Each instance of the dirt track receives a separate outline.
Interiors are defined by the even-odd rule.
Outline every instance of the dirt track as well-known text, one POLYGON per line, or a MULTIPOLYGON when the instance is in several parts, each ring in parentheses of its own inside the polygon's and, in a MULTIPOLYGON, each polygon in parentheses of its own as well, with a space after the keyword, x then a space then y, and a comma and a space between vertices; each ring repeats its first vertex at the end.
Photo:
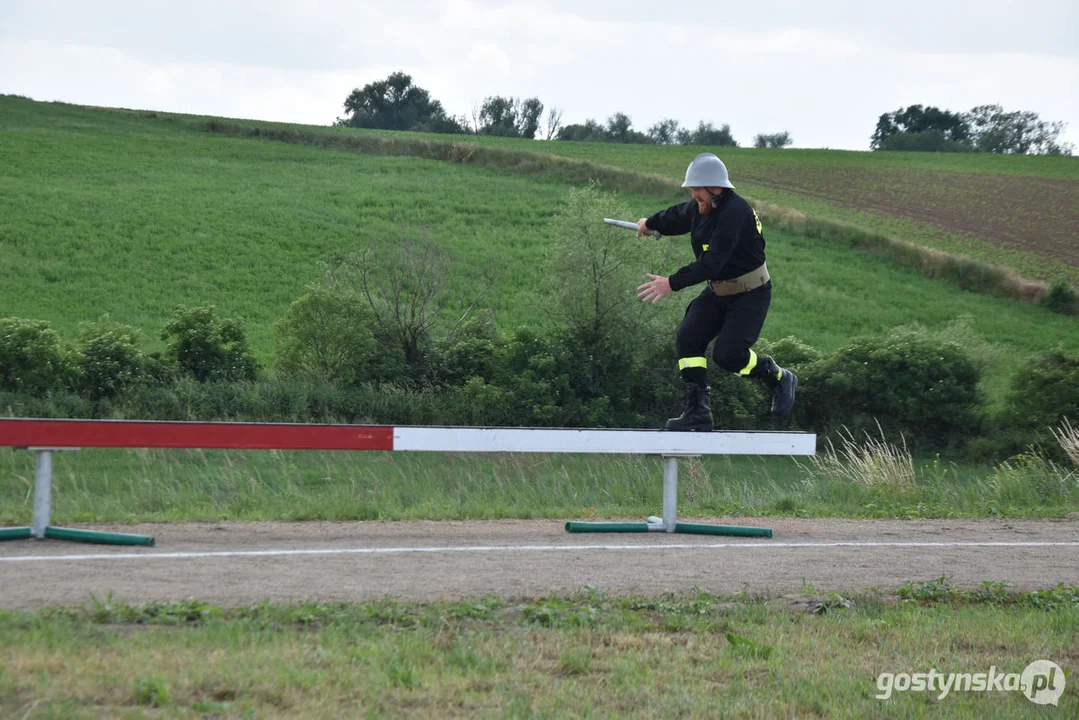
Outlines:
POLYGON ((946 574, 954 585, 972 587, 986 581, 1004 582, 1017 590, 1079 583, 1079 519, 1036 521, 897 521, 710 518, 682 520, 771 527, 773 539, 659 534, 568 534, 560 521, 162 524, 93 528, 156 536, 156 548, 100 546, 37 540, 0 543, 0 607, 31 608, 47 604, 79 604, 111 590, 117 600, 133 602, 195 598, 225 606, 306 599, 330 601, 366 600, 391 595, 415 601, 480 595, 531 596, 588 584, 617 592, 647 594, 698 587, 717 594, 748 591, 794 592, 808 585, 820 592, 834 590, 893 589, 910 580, 927 580, 946 574), (1053 543, 1049 545, 962 546, 948 543, 1053 543), (905 546, 880 543, 919 543, 905 546))

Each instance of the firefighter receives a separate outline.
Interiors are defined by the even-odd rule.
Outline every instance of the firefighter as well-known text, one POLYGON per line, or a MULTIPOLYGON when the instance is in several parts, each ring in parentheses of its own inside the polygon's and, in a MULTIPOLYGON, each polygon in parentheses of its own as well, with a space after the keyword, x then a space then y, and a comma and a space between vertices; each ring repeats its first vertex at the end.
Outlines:
POLYGON ((745 199, 735 193, 724 163, 713 153, 701 153, 689 164, 682 187, 691 189, 693 199, 638 220, 638 236, 690 234, 695 260, 670 276, 648 274, 649 281, 638 287, 638 298, 655 303, 669 294, 704 282, 706 287, 690 302, 676 334, 680 373, 685 385, 683 414, 666 422, 666 431, 710 431, 714 429, 705 355, 708 344, 715 338, 713 358, 724 371, 761 381, 772 393, 771 413, 782 417, 793 407, 798 379, 792 371, 780 367, 771 356, 756 354, 752 347, 759 338, 770 304, 772 287, 765 261, 765 244, 758 215, 745 199))

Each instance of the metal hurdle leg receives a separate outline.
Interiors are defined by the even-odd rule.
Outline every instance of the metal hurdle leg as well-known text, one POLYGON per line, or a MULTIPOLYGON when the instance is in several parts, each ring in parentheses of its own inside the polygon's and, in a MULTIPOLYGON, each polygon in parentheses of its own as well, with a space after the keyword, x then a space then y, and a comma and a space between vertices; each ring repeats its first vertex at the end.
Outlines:
POLYGON ((65 540, 101 544, 154 546, 156 541, 153 537, 130 534, 111 533, 54 527, 50 526, 52 486, 53 452, 60 450, 78 450, 78 448, 46 448, 35 447, 27 449, 35 453, 35 482, 32 527, 25 528, 0 529, 0 540, 26 539, 28 538, 65 540))
POLYGON ((33 537, 44 540, 46 531, 49 525, 51 513, 51 503, 52 455, 55 449, 47 448, 34 448, 35 460, 35 486, 33 519, 31 528, 33 537))
POLYGON ((663 455, 663 512, 662 521, 658 523, 651 522, 639 523, 566 522, 565 529, 569 532, 590 532, 597 533, 606 532, 621 533, 654 532, 763 537, 772 537, 772 532, 769 528, 677 523, 678 461, 679 457, 699 457, 699 455, 663 455))

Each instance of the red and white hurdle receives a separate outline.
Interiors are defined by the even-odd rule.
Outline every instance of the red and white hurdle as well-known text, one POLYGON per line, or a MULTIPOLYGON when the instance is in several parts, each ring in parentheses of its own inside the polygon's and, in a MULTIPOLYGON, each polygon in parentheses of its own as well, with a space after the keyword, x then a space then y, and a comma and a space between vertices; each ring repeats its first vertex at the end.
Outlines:
POLYGON ((810 455, 815 452, 816 435, 802 432, 743 432, 675 433, 644 430, 382 426, 254 423, 90 420, 0 419, 0 445, 35 452, 34 514, 32 527, 0 530, 0 539, 51 538, 120 544, 153 544, 153 538, 50 527, 51 502, 52 452, 96 447, 116 448, 346 450, 500 453, 568 453, 657 455, 664 458, 663 521, 647 523, 566 523, 570 532, 680 532, 771 536, 771 530, 677 523, 677 458, 707 455, 810 455))

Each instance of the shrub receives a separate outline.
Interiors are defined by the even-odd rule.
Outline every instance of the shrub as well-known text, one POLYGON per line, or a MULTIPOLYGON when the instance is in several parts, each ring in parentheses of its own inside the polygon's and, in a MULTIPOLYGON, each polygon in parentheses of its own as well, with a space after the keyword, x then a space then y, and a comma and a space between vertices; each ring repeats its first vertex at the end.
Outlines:
POLYGON ((979 383, 980 375, 976 366, 959 345, 930 338, 919 332, 906 330, 857 340, 806 368, 801 387, 801 412, 818 428, 826 430, 845 426, 858 435, 875 427, 877 421, 889 435, 904 434, 908 440, 930 447, 941 447, 961 443, 981 424, 979 383))
POLYGON ((762 340, 755 349, 758 355, 769 354, 783 367, 789 367, 797 371, 801 368, 821 359, 823 355, 820 351, 792 336, 787 336, 775 341, 762 340))
POLYGON ((1065 314, 1079 314, 1079 295, 1073 287, 1066 281, 1061 278, 1051 283, 1041 302, 1045 307, 1054 312, 1065 314))
POLYGON ((295 301, 278 325, 278 354, 280 371, 287 376, 324 381, 349 387, 364 382, 391 381, 404 359, 398 350, 388 348, 376 340, 372 332, 374 318, 371 309, 361 297, 335 283, 322 286, 310 286, 305 294, 295 301))
POLYGON ((0 391, 0 414, 11 417, 46 418, 90 418, 94 416, 94 409, 88 399, 72 392, 52 391, 44 394, 36 393, 11 393, 0 391))
POLYGON ((241 322, 238 318, 218 319, 215 306, 203 306, 189 309, 181 306, 175 312, 160 336, 168 342, 167 355, 176 361, 181 372, 194 378, 199 382, 245 380, 254 380, 259 365, 250 352, 241 322))
POLYGON ((39 393, 63 387, 71 381, 72 369, 69 355, 62 346, 58 334, 50 328, 47 322, 31 320, 15 317, 0 318, 0 389, 14 392, 39 393))
POLYGON ((128 389, 144 381, 146 372, 146 359, 138 345, 138 333, 133 328, 115 323, 106 316, 97 322, 83 326, 75 356, 76 371, 76 388, 93 400, 116 396, 128 389))
POLYGON ((451 345, 432 359, 430 370, 432 380, 439 385, 464 386, 475 378, 488 383, 493 377, 496 370, 496 360, 497 344, 489 339, 469 338, 451 345))
POLYGON ((1032 357, 1023 367, 1014 379, 1009 396, 1010 421, 1021 427, 1039 429, 1059 427, 1065 418, 1074 419, 1079 418, 1079 354, 1067 352, 1061 345, 1040 355, 1032 357))
POLYGON ((463 386, 474 378, 490 381, 496 375, 496 352, 504 342, 500 337, 491 310, 485 309, 476 313, 454 330, 453 334, 431 352, 426 370, 428 383, 435 386, 463 386))

